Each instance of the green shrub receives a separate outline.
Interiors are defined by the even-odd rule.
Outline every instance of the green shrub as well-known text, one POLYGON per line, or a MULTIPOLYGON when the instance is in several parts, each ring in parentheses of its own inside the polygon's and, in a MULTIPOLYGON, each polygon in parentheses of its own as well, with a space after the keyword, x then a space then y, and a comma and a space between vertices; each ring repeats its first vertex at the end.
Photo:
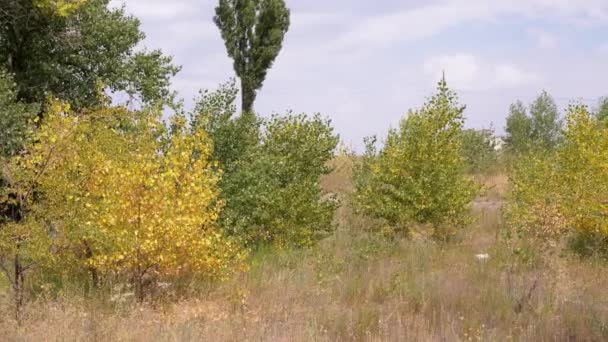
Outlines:
POLYGON ((331 195, 324 196, 320 184, 321 177, 331 171, 326 164, 333 158, 339 139, 328 121, 318 115, 312 116, 288 114, 284 116, 274 116, 264 120, 251 113, 236 114, 234 103, 237 91, 233 83, 228 83, 215 92, 205 92, 192 118, 193 125, 204 125, 214 141, 215 149, 214 156, 225 173, 220 185, 225 206, 221 219, 224 229, 234 235, 241 237, 250 245, 270 242, 282 245, 307 246, 312 244, 333 229, 332 222, 337 203, 331 195))
POLYGON ((310 245, 331 231, 333 215, 337 202, 332 198, 323 199, 323 194, 319 183, 321 177, 330 171, 326 164, 333 157, 338 141, 329 123, 317 115, 311 118, 304 115, 289 115, 283 117, 275 116, 264 122, 264 131, 260 145, 241 161, 238 168, 231 177, 225 180, 223 189, 227 195, 224 222, 227 229, 253 243, 272 242, 280 244, 301 246, 310 245))

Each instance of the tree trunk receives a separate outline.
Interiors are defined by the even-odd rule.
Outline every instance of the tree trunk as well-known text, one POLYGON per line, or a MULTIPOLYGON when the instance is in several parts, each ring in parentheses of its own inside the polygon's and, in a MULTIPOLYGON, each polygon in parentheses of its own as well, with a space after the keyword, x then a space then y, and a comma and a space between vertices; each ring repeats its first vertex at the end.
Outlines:
POLYGON ((14 258, 14 279, 13 288, 14 294, 15 314, 15 318, 18 324, 21 325, 21 312, 24 302, 24 296, 25 276, 23 266, 19 254, 17 253, 14 258))
POLYGON ((138 273, 135 280, 135 294, 137 299, 139 303, 143 303, 145 298, 144 290, 143 277, 142 275, 138 273))
POLYGON ((242 112, 244 113, 248 113, 253 112, 253 107, 256 96, 256 90, 252 87, 248 85, 246 81, 242 80, 241 81, 241 85, 242 105, 242 112))
MULTIPOLYGON (((91 277, 91 285, 89 288, 89 282, 87 281, 85 289, 86 295, 88 295, 91 293, 91 289, 95 290, 98 288, 99 284, 99 277, 97 269, 93 266, 89 266, 88 269, 89 273, 91 277)), ((85 255, 86 259, 90 259, 94 256, 92 250, 87 242, 88 241, 83 241, 83 242, 85 249, 85 255)))

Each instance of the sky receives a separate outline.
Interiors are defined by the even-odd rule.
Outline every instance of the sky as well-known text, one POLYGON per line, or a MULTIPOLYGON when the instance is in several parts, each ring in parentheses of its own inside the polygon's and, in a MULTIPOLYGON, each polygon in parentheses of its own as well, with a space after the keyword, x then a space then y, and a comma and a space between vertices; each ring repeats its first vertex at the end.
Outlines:
MULTIPOLYGON (((385 136, 388 129, 396 126, 409 109, 419 108, 433 92, 443 70, 450 87, 458 92, 461 104, 466 104, 467 128, 493 128, 501 135, 510 103, 520 99, 528 105, 542 90, 549 91, 563 112, 571 102, 582 102, 593 108, 602 96, 608 95, 608 0, 285 0, 291 11, 291 27, 285 38, 283 48, 258 95, 255 110, 263 115, 293 111, 299 113, 320 113, 330 119, 346 145, 359 151, 364 137, 372 135, 385 136)), ((235 76, 218 30, 212 20, 217 0, 113 0, 111 6, 125 5, 127 12, 138 17, 147 36, 143 44, 150 49, 160 48, 183 67, 174 80, 174 88, 190 107, 199 89, 211 89, 235 76)))

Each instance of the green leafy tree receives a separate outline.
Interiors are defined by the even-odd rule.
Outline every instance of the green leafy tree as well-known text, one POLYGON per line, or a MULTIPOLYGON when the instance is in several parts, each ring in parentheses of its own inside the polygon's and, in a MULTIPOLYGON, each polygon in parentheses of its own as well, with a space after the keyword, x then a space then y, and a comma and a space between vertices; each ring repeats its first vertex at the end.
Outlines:
POLYGON ((600 99, 598 109, 596 113, 596 116, 600 122, 607 122, 608 118, 608 97, 604 97, 600 99))
POLYGON ((214 158, 220 163, 227 178, 238 168, 238 164, 254 149, 260 144, 260 129, 261 121, 253 112, 244 112, 238 115, 235 104, 238 92, 234 80, 230 80, 214 91, 202 91, 195 107, 191 122, 193 129, 201 128, 208 132, 214 144, 214 158))
POLYGON ((281 245, 310 246, 333 230, 333 215, 338 201, 331 195, 325 197, 320 186, 320 178, 331 171, 326 164, 333 158, 339 139, 333 132, 329 121, 322 119, 319 115, 311 116, 289 114, 285 116, 274 116, 264 123, 263 135, 259 147, 253 150, 241 161, 235 173, 223 183, 223 189, 227 195, 224 221, 224 225, 236 235, 244 237, 249 244, 271 243, 281 245))
POLYGON ((483 129, 479 130, 473 129, 468 129, 463 131, 463 152, 468 169, 469 172, 478 173, 487 171, 496 164, 498 158, 496 138, 492 129, 483 129))
POLYGON ((16 86, 11 75, 1 70, 0 71, 0 136, 3 136, 0 140, 0 158, 4 157, 8 158, 20 152, 25 144, 31 132, 31 121, 35 118, 36 110, 36 106, 18 102, 15 90, 16 86))
POLYGON ((506 134, 505 141, 507 149, 511 152, 518 153, 527 151, 532 146, 532 121, 528 115, 522 101, 518 101, 510 106, 510 112, 506 122, 506 134))
POLYGON ((22 174, 9 167, 12 158, 22 151, 32 135, 31 122, 35 117, 37 110, 36 106, 16 102, 15 85, 11 76, 5 72, 0 70, 0 232, 0 268, 9 280, 14 296, 17 320, 19 317, 19 313, 24 301, 26 271, 38 261, 39 254, 44 254, 44 249, 47 241, 44 237, 44 230, 37 226, 24 229, 21 223, 29 219, 28 214, 31 207, 31 196, 26 194, 34 195, 28 184, 24 184, 20 179, 22 174))
POLYGON ((0 2, 0 65, 15 77, 18 99, 28 103, 45 103, 47 96, 54 96, 70 102, 76 108, 92 107, 99 104, 98 85, 103 84, 111 92, 124 92, 133 98, 146 102, 157 101, 169 97, 170 79, 179 69, 171 64, 171 58, 164 55, 158 50, 148 51, 135 51, 135 47, 140 44, 145 37, 136 18, 126 15, 123 8, 109 9, 109 0, 68 1, 30 0, 8 0, 0 2))
POLYGON ((554 149, 559 143, 561 135, 561 124, 557 107, 552 97, 544 90, 531 105, 530 108, 530 115, 532 127, 531 136, 534 145, 545 150, 554 149))
POLYGON ((309 117, 302 115, 274 116, 268 120, 262 120, 250 111, 236 115, 235 101, 238 91, 232 81, 213 92, 204 91, 191 117, 192 127, 202 127, 208 132, 214 143, 213 156, 225 173, 219 184, 221 191, 220 198, 226 204, 220 220, 225 230, 244 239, 247 244, 273 243, 282 245, 303 246, 312 244, 333 228, 331 223, 337 202, 330 196, 325 198, 319 185, 320 178, 329 172, 326 163, 333 158, 338 139, 328 121, 318 116, 309 117))
POLYGON ((358 177, 363 177, 361 181, 357 181, 356 204, 361 211, 380 220, 383 224, 383 228, 390 232, 397 230, 407 232, 413 224, 430 225, 435 239, 448 240, 469 221, 469 205, 480 189, 466 174, 467 165, 463 151, 462 130, 464 120, 463 113, 465 107, 458 104, 456 94, 449 90, 444 78, 439 84, 437 93, 419 110, 409 112, 408 116, 402 120, 398 129, 394 129, 389 132, 384 148, 374 155, 372 145, 369 144, 370 155, 363 159, 368 165, 360 168, 368 173, 358 173, 358 177))
POLYGON ((220 31, 226 47, 228 54, 234 61, 234 70, 241 81, 242 101, 242 111, 247 112, 252 111, 257 92, 262 87, 268 71, 281 50, 284 37, 289 28, 290 22, 290 13, 283 0, 220 0, 215 12, 214 20, 220 31))

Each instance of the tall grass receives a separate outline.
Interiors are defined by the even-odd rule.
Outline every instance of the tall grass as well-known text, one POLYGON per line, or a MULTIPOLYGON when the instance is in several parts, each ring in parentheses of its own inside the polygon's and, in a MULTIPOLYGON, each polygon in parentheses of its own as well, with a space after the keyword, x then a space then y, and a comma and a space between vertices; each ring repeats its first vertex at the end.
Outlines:
MULTIPOLYGON (((545 269, 541 266, 525 267, 516 263, 501 239, 501 209, 505 178, 500 176, 485 178, 492 189, 476 201, 473 209, 478 219, 455 245, 436 244, 424 238, 404 239, 388 239, 369 232, 370 221, 353 213, 348 203, 350 189, 350 159, 342 158, 335 160, 336 171, 322 182, 326 190, 340 195, 343 205, 336 215, 337 232, 314 248, 306 250, 286 250, 260 249, 251 256, 251 269, 221 284, 191 289, 188 296, 167 295, 159 301, 138 306, 130 299, 95 298, 91 299, 68 295, 51 300, 40 300, 28 305, 25 322, 17 329, 9 317, 0 317, 0 339, 20 341, 52 340, 221 341, 351 341, 445 341, 520 341, 599 341, 608 339, 608 294, 605 290, 608 278, 605 265, 562 256, 556 258, 557 269, 545 269), (488 253, 490 258, 482 262, 475 255, 488 253)), ((6 312, 9 299, 4 292, 0 298, 2 312, 6 312)))

